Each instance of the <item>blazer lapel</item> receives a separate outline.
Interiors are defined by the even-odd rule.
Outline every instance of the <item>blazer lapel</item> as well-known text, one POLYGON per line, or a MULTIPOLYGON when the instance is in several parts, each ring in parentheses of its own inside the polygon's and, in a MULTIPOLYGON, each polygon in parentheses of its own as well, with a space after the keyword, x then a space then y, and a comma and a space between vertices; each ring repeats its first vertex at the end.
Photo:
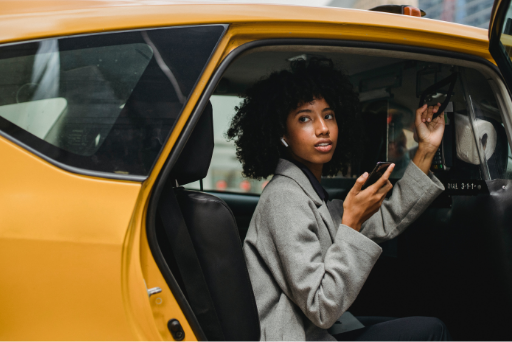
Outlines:
POLYGON ((324 222, 328 229, 332 241, 333 243, 337 232, 337 228, 338 228, 334 223, 331 216, 326 204, 324 204, 318 208, 320 214, 324 222))
POLYGON ((314 189, 309 180, 303 172, 297 166, 290 162, 284 159, 280 159, 276 169, 275 174, 279 174, 290 178, 294 180, 314 202, 328 230, 333 242, 336 235, 337 227, 333 221, 327 206, 320 198, 314 189))

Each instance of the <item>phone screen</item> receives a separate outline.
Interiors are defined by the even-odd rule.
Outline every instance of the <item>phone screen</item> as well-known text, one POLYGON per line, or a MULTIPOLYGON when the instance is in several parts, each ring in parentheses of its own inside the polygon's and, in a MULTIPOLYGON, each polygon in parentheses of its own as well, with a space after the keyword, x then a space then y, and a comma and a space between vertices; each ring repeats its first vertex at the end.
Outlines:
POLYGON ((362 187, 362 191, 363 190, 372 185, 380 178, 381 178, 384 173, 391 164, 391 162, 378 162, 366 181, 362 187))

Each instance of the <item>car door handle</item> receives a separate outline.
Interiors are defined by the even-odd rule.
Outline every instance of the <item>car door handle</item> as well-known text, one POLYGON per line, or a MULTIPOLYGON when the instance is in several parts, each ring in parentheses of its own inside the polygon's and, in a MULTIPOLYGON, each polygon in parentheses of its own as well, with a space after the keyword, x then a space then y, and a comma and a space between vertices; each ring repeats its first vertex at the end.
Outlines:
POLYGON ((160 287, 155 287, 153 288, 147 289, 148 297, 151 297, 152 295, 157 294, 163 291, 162 290, 160 287))

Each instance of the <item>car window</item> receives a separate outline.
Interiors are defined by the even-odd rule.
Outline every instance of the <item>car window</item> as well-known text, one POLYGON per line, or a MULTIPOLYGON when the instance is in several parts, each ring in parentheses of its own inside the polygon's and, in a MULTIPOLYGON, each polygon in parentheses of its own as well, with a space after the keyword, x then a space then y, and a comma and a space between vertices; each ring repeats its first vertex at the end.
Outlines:
POLYGON ((0 47, 0 132, 5 136, 20 143, 34 152, 62 166, 109 173, 125 176, 146 176, 149 172, 224 30, 224 25, 182 27, 44 40, 0 47))
MULTIPOLYGON (((290 68, 290 60, 312 56, 326 57, 334 61, 337 66, 345 71, 359 94, 365 139, 365 151, 359 162, 349 166, 346 173, 322 179, 322 183, 333 198, 343 198, 354 183, 354 179, 366 171, 370 172, 378 161, 389 161, 397 164, 391 178, 396 181, 401 178, 416 153, 418 146, 415 136, 415 114, 422 96, 428 89, 455 74, 459 76, 455 80, 445 118, 447 123, 445 137, 451 142, 444 147, 447 157, 451 153, 448 171, 439 166, 435 173, 441 180, 486 180, 484 173, 487 166, 488 179, 508 178, 512 177, 510 149, 502 119, 502 115, 494 94, 487 80, 479 70, 440 63, 406 59, 353 52, 325 47, 268 47, 267 48, 250 52, 236 59, 225 73, 212 97, 215 132, 215 147, 210 170, 203 184, 205 190, 256 193, 260 193, 269 179, 259 181, 243 178, 241 166, 237 159, 234 144, 226 140, 224 135, 235 112, 234 108, 242 101, 238 94, 243 94, 250 85, 275 70, 290 68), (485 168, 480 164, 479 153, 485 154, 485 168), (473 106, 474 120, 471 115, 469 97, 473 106)), ((451 83, 446 83, 424 98, 430 105, 447 99, 451 83)), ((190 187, 199 188, 199 182, 190 187)))
MULTIPOLYGON (((214 137, 214 149, 211 164, 207 176, 203 181, 203 189, 208 190, 247 193, 260 194, 269 180, 256 180, 247 178, 242 175, 242 166, 236 156, 236 151, 234 143, 226 139, 225 134, 229 128, 230 122, 235 113, 235 107, 239 105, 242 100, 239 96, 221 95, 213 95, 210 99, 213 109, 214 137)), ((196 189, 200 188, 199 182, 196 182, 186 185, 187 188, 196 189)))

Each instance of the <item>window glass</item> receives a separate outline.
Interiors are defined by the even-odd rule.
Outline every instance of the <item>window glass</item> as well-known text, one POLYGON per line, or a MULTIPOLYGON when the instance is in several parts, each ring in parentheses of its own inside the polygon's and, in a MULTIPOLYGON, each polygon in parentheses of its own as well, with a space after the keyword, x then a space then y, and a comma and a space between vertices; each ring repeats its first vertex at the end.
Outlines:
POLYGON ((73 38, 52 39, 0 47, 0 129, 4 134, 17 140, 39 153, 62 164, 83 169, 128 175, 144 176, 148 174, 171 130, 224 30, 223 25, 185 27, 95 35, 73 38))
MULTIPOLYGON (((226 139, 225 134, 229 127, 232 118, 235 114, 235 107, 241 103, 242 99, 238 96, 220 95, 213 95, 210 99, 213 109, 214 137, 214 149, 210 168, 206 177, 203 181, 203 189, 208 190, 260 194, 267 183, 266 179, 260 181, 243 177, 242 172, 242 166, 236 156, 236 149, 234 143, 226 139)), ((196 189, 200 188, 199 182, 196 182, 186 185, 187 188, 196 189)))

